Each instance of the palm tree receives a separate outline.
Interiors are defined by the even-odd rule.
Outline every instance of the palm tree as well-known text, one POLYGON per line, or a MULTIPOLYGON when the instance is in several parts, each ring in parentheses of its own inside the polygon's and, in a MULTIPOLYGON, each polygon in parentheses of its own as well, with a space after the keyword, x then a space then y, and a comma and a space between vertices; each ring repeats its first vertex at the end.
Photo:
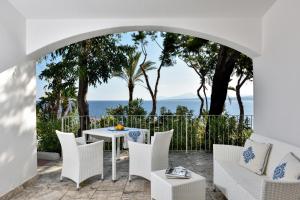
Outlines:
MULTIPOLYGON (((138 64, 141 54, 140 52, 130 51, 127 55, 127 60, 124 65, 120 71, 114 73, 114 76, 122 79, 126 81, 128 87, 129 95, 129 103, 132 102, 133 98, 133 94, 135 85, 139 82, 143 82, 142 77, 143 77, 143 73, 141 68, 138 64)), ((143 69, 146 71, 151 71, 149 70, 157 69, 153 66, 154 62, 149 61, 145 61, 143 65, 143 69)))

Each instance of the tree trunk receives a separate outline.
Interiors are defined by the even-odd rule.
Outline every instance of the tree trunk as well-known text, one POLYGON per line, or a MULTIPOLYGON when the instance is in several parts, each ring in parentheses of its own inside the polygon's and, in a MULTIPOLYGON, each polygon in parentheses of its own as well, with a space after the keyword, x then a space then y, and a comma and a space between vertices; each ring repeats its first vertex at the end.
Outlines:
POLYGON ((240 112, 239 123, 240 124, 242 124, 244 121, 244 108, 242 100, 240 93, 240 88, 238 85, 236 88, 236 95, 239 107, 240 112))
POLYGON ((207 113, 208 110, 208 100, 206 92, 206 87, 205 76, 202 81, 203 83, 203 92, 205 99, 205 107, 207 113))
POLYGON ((240 112, 238 126, 238 134, 240 134, 239 141, 239 145, 243 145, 241 144, 243 139, 242 134, 243 127, 244 121, 244 108, 242 100, 240 94, 240 86, 237 86, 236 89, 236 95, 239 107, 240 112))
POLYGON ((60 92, 57 92, 56 97, 54 98, 56 98, 54 102, 53 101, 53 106, 50 114, 51 116, 50 115, 51 120, 54 119, 59 119, 59 114, 58 116, 59 112, 60 98, 60 92))
POLYGON ((60 104, 62 104, 61 101, 61 91, 59 91, 57 96, 56 107, 56 115, 57 119, 60 119, 62 116, 62 110, 60 110, 62 105, 60 104))
POLYGON ((204 100, 200 93, 203 86, 203 82, 201 82, 201 84, 197 90, 197 95, 200 100, 200 108, 198 117, 200 118, 202 114, 204 105, 204 100))
POLYGON ((250 79, 249 78, 247 75, 243 80, 243 75, 241 75, 238 80, 235 91, 236 91, 236 96, 238 103, 240 112, 238 126, 238 132, 240 135, 238 142, 239 141, 238 145, 242 145, 243 141, 243 137, 242 133, 244 126, 244 108, 242 100, 240 93, 240 90, 246 81, 250 79))
POLYGON ((239 52, 231 49, 225 46, 221 46, 215 71, 213 78, 211 98, 209 114, 209 119, 206 125, 206 143, 210 144, 207 149, 211 152, 213 143, 219 143, 218 131, 213 133, 210 131, 215 129, 210 125, 211 122, 214 125, 218 126, 219 122, 218 123, 219 117, 215 115, 221 115, 224 109, 224 105, 226 100, 228 87, 230 80, 231 75, 233 71, 239 52))
POLYGON ((227 95, 228 85, 230 81, 230 78, 234 68, 238 53, 238 52, 227 47, 223 46, 221 46, 216 67, 215 73, 213 79, 212 91, 211 96, 211 101, 210 106, 209 115, 218 115, 222 114, 227 95))
POLYGON ((158 84, 160 77, 160 72, 162 65, 161 65, 157 71, 157 77, 155 87, 154 93, 150 84, 149 78, 143 66, 146 61, 147 56, 146 52, 144 58, 144 59, 142 63, 141 62, 140 67, 143 73, 146 83, 147 88, 150 94, 152 101, 152 109, 150 115, 155 115, 156 113, 157 102, 156 97, 158 89, 158 84))
POLYGON ((153 117, 156 113, 157 106, 157 102, 156 97, 153 96, 152 99, 152 109, 150 115, 153 115, 153 117))
MULTIPOLYGON (((55 101, 54 99, 52 110, 50 114, 51 120, 55 118, 55 119, 59 119, 59 110, 61 102, 61 91, 62 90, 54 88, 53 92, 56 96, 55 97, 55 101)), ((54 85, 58 85, 57 86, 62 84, 62 80, 60 78, 54 81, 54 85)))
POLYGON ((157 76, 155 85, 154 94, 152 98, 152 108, 151 115, 155 115, 156 113, 157 105, 157 101, 158 87, 161 75, 161 70, 163 66, 163 61, 162 61, 158 69, 157 70, 157 76))
POLYGON ((90 121, 89 114, 89 108, 88 103, 86 99, 87 94, 88 90, 88 78, 87 74, 86 74, 79 76, 78 98, 77 96, 78 104, 78 110, 80 118, 80 128, 78 132, 78 134, 79 138, 82 134, 83 129, 84 130, 88 130, 89 128, 90 121))
POLYGON ((129 96, 129 104, 133 101, 133 97, 134 85, 131 83, 128 84, 129 96))

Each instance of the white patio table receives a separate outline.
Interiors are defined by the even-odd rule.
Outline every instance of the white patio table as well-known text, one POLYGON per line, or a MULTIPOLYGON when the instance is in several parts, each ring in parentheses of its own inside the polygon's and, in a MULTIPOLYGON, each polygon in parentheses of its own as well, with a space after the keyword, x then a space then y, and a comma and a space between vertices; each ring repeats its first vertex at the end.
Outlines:
POLYGON ((107 128, 102 128, 86 130, 83 131, 83 135, 86 139, 86 135, 91 135, 104 137, 109 138, 111 138, 112 142, 112 180, 115 181, 117 180, 116 169, 116 161, 119 156, 120 150, 120 138, 126 136, 129 132, 130 131, 141 131, 146 133, 147 143, 150 144, 150 131, 146 129, 133 128, 125 127, 125 130, 121 131, 119 131, 113 130, 112 132, 113 127, 105 127, 107 128))

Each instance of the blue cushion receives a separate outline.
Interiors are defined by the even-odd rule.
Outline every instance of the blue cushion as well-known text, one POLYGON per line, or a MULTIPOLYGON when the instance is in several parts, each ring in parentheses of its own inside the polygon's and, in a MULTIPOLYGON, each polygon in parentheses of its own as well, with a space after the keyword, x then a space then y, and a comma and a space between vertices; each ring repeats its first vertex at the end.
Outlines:
POLYGON ((133 141, 136 142, 137 142, 138 139, 141 134, 141 132, 139 131, 129 131, 128 136, 129 134, 130 139, 131 137, 133 141))

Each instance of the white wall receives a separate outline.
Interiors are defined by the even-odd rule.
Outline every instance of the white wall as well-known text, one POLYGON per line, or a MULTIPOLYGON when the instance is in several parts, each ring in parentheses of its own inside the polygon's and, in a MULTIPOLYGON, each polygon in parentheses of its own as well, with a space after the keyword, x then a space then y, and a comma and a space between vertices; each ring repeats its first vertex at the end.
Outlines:
POLYGON ((0 196, 15 188, 34 176, 36 175, 37 169, 36 146, 36 128, 35 98, 36 92, 35 62, 27 62, 27 63, 19 66, 10 68, 0 74, 0 153, 0 196))
POLYGON ((20 185, 29 179, 36 175, 37 170, 36 149, 36 138, 35 129, 36 125, 35 118, 35 88, 36 84, 35 77, 35 62, 26 62, 26 20, 16 9, 9 4, 7 0, 1 0, 0 3, 0 196, 6 193, 20 185), (17 65, 19 67, 11 67, 17 65))
POLYGON ((255 59, 254 76, 254 91, 255 129, 256 133, 282 140, 295 145, 300 146, 300 64, 299 60, 300 52, 300 2, 299 0, 278 0, 263 18, 263 47, 262 56, 255 59))
POLYGON ((1 72, 10 67, 20 63, 25 59, 26 55, 26 22, 24 17, 19 13, 17 11, 11 4, 9 4, 7 0, 1 0, 0 3, 0 72, 1 72))
POLYGON ((143 18, 139 19, 47 19, 31 19, 27 20, 27 54, 30 54, 34 53, 33 57, 38 57, 65 45, 96 36, 111 33, 139 30, 154 30, 174 32, 192 35, 218 42, 239 50, 247 54, 252 57, 260 54, 261 48, 261 19, 252 18, 248 19, 243 19, 225 18, 223 19, 213 18, 152 18, 143 18))

